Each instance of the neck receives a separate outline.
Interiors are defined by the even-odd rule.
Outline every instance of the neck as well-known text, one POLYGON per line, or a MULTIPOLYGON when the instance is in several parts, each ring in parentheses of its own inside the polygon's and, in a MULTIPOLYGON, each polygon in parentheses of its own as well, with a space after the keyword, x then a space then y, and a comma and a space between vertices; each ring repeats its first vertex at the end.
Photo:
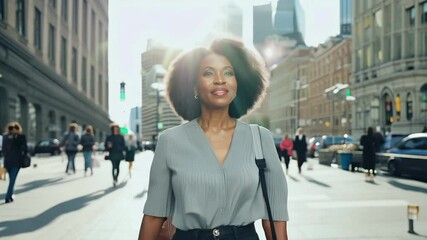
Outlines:
POLYGON ((202 113, 200 117, 197 121, 198 123, 202 128, 205 132, 210 130, 217 131, 225 130, 233 128, 236 126, 236 121, 235 119, 230 117, 227 110, 227 112, 203 112, 202 110, 202 113))

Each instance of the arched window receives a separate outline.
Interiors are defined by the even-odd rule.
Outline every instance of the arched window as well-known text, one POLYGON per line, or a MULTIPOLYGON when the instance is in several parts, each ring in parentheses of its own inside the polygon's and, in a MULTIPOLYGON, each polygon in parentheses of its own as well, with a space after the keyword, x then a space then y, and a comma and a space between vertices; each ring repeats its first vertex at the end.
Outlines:
POLYGON ((371 105, 371 117, 373 125, 374 126, 378 126, 380 121, 379 118, 379 110, 380 102, 378 97, 376 97, 372 100, 371 105))
POLYGON ((411 93, 407 93, 406 98, 406 117, 408 121, 411 121, 413 116, 413 101, 411 93))

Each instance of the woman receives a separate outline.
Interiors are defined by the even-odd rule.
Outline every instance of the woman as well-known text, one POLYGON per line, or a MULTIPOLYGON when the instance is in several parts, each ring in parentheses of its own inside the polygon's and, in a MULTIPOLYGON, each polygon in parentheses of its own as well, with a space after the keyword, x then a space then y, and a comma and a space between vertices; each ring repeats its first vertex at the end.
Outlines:
POLYGON ((302 170, 302 166, 305 161, 306 163, 307 157, 306 155, 307 151, 307 146, 306 137, 303 133, 303 129, 302 128, 298 128, 296 134, 293 144, 293 147, 296 152, 298 165, 298 170, 301 175, 302 170))
POLYGON ((92 156, 94 149, 93 149, 95 142, 93 134, 93 128, 90 124, 86 128, 86 133, 81 137, 80 144, 81 144, 83 148, 82 149, 83 154, 85 163, 84 170, 84 176, 86 176, 87 170, 90 169, 90 174, 93 175, 92 156))
POLYGON ((4 161, 4 165, 8 173, 9 177, 9 184, 7 192, 5 198, 5 203, 13 202, 13 197, 14 187, 16 180, 17 176, 21 166, 21 162, 23 158, 27 153, 27 145, 26 136, 22 132, 22 128, 19 123, 14 121, 9 123, 7 129, 8 129, 7 134, 3 137, 3 141, 2 145, 3 147, 4 161))
POLYGON ((290 156, 292 156, 293 150, 293 142, 288 136, 288 134, 285 134, 280 144, 280 149, 284 157, 286 168, 286 173, 288 173, 289 164, 290 160, 290 156))
MULTIPOLYGON (((165 130, 160 136, 151 169, 148 196, 144 209, 144 214, 139 236, 139 240, 156 240, 165 218, 171 215, 173 225, 177 228, 173 240, 214 239, 213 234, 220 235, 221 239, 243 239, 248 240, 259 239, 254 227, 254 220, 263 219, 263 225, 267 238, 271 240, 271 233, 265 204, 260 186, 250 126, 238 120, 257 104, 264 94, 267 86, 267 76, 265 67, 239 41, 221 39, 214 42, 209 49, 198 48, 182 55, 173 63, 166 77, 168 99, 177 114, 189 122, 175 128, 165 130)), ((261 128, 262 148, 267 165, 266 174, 267 187, 278 239, 287 239, 286 221, 288 220, 287 203, 287 186, 285 177, 281 167, 271 133, 266 128, 261 128)))
POLYGON ((71 171, 75 174, 76 173, 75 164, 75 158, 78 151, 78 147, 77 147, 80 142, 80 138, 78 134, 77 133, 77 124, 73 123, 71 123, 68 128, 68 132, 64 134, 64 135, 61 140, 61 148, 64 152, 64 149, 68 160, 65 173, 70 174, 70 170, 71 171))
POLYGON ((129 163, 128 167, 129 171, 129 175, 131 178, 131 170, 132 168, 135 155, 135 152, 137 148, 137 143, 132 134, 128 135, 128 138, 126 142, 126 153, 125 160, 129 163))
POLYGON ((376 162, 375 145, 375 141, 374 132, 372 127, 368 127, 367 132, 367 134, 362 136, 360 140, 360 143, 363 147, 363 153, 362 151, 363 159, 363 167, 366 171, 365 176, 365 181, 368 182, 374 182, 375 166, 376 162))
POLYGON ((112 163, 112 165, 113 186, 117 185, 120 167, 120 161, 124 159, 125 158, 123 153, 125 150, 125 141, 123 135, 120 134, 120 129, 118 124, 114 123, 110 125, 111 133, 111 135, 107 136, 105 143, 105 150, 109 152, 108 157, 108 158, 112 163))

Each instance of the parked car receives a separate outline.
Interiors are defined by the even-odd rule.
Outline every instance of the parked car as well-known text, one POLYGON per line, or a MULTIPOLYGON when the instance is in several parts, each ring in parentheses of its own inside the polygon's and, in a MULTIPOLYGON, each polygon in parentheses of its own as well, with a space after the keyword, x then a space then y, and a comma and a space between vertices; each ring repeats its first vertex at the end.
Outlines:
POLYGON ((60 154, 60 142, 58 139, 50 138, 46 138, 48 139, 43 139, 38 142, 34 147, 34 149, 31 154, 34 156, 35 154, 44 153, 48 153, 52 155, 56 155, 60 154))
POLYGON ((414 133, 416 134, 411 134, 403 139, 394 147, 389 150, 390 155, 385 160, 382 158, 379 163, 379 169, 387 171, 392 175, 398 176, 401 175, 409 175, 415 177, 427 178, 427 159, 422 159, 427 156, 427 133, 414 133), (405 154, 403 155, 394 155, 392 154, 405 154))
POLYGON ((141 141, 141 145, 143 150, 148 150, 155 151, 156 145, 157 144, 153 141, 141 141))
POLYGON ((381 148, 381 152, 386 152, 392 148, 396 146, 396 144, 400 142, 403 139, 409 135, 407 134, 401 134, 391 133, 387 135, 386 135, 385 139, 384 137, 385 142, 381 148))
POLYGON ((322 138, 320 137, 313 137, 309 139, 307 145, 307 156, 313 158, 318 156, 318 151, 320 147, 320 143, 322 138))
POLYGON ((351 144, 358 144, 354 141, 353 137, 346 134, 345 135, 339 136, 326 135, 322 136, 322 137, 319 144, 320 145, 320 149, 327 149, 329 146, 339 144, 346 144, 344 143, 351 144))

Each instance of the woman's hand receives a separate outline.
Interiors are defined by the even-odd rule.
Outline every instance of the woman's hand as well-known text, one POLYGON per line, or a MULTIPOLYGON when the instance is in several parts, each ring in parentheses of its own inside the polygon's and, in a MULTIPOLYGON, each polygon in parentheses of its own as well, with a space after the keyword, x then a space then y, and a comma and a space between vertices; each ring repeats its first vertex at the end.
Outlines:
POLYGON ((166 219, 165 217, 158 217, 146 215, 144 215, 141 225, 139 235, 139 240, 157 240, 159 234, 163 224, 166 219))

